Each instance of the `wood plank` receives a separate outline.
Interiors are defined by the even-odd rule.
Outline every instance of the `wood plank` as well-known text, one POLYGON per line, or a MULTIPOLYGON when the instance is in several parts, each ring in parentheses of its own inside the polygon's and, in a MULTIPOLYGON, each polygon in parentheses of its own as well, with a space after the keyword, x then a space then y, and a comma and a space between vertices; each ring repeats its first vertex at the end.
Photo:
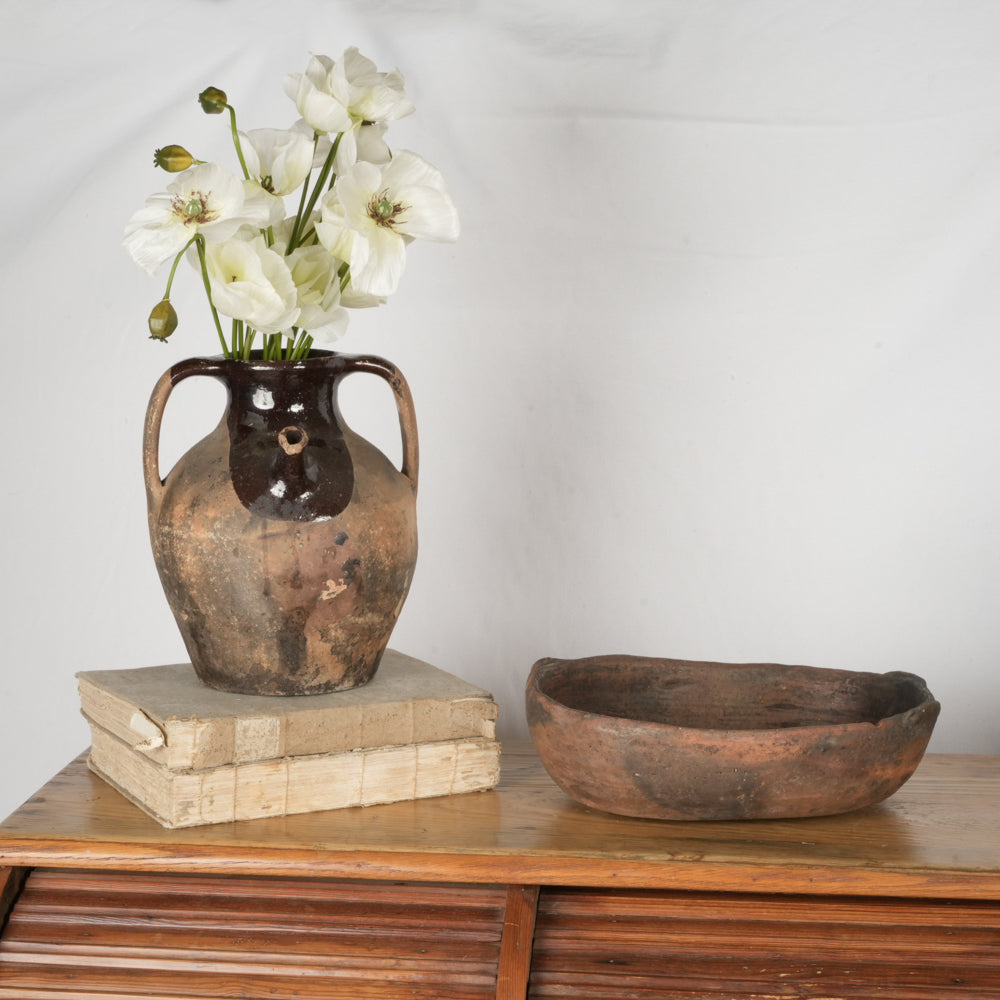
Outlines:
POLYGON ((246 879, 223 876, 150 875, 141 873, 37 870, 28 877, 0 944, 0 997, 58 997, 72 986, 74 997, 268 997, 451 998, 455 1000, 490 1000, 494 997, 507 891, 499 886, 372 885, 321 879, 246 879))
POLYGON ((522 1000, 526 997, 532 956, 532 951, 539 887, 512 885, 508 890, 498 972, 496 996, 497 1000, 522 1000))
POLYGON ((55 973, 47 966, 0 967, 0 999, 9 1000, 117 1000, 136 997, 170 1000, 306 1000, 480 1000, 489 994, 482 990, 451 985, 432 977, 424 981, 409 977, 393 981, 366 973, 350 976, 333 976, 329 971, 302 967, 289 975, 277 974, 271 967, 236 965, 218 972, 204 972, 192 966, 163 971, 151 969, 140 975, 128 968, 81 968, 66 964, 55 973))
POLYGON ((582 997, 777 998, 884 998, 888 1000, 944 1000, 1000 996, 1000 903, 950 904, 935 900, 838 899, 753 895, 605 891, 545 888, 539 898, 529 996, 533 1000, 565 996, 582 997))
POLYGON ((3 929, 8 915, 20 891, 27 874, 27 869, 7 866, 8 867, 0 867, 0 933, 3 929))
POLYGON ((0 827, 0 864, 87 867, 242 874, 309 875, 459 882, 638 887, 807 893, 820 886, 825 895, 884 895, 1000 899, 1000 858, 995 833, 1000 827, 1000 758, 929 754, 911 780, 889 801, 851 814, 817 819, 720 823, 676 823, 627 819, 584 808, 563 795, 544 771, 530 747, 504 745, 502 781, 495 791, 427 800, 171 831, 160 827, 87 770, 82 758, 67 767, 0 827))

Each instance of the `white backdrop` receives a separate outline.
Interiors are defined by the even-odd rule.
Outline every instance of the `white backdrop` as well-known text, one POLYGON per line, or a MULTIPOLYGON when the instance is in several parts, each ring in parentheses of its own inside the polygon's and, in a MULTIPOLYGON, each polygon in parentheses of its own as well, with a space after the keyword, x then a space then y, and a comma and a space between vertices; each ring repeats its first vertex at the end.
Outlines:
MULTIPOLYGON (((0 271, 4 316, 3 637, 0 817, 88 744, 73 673, 185 659, 149 554, 139 459, 139 432, 151 384, 175 360, 216 351, 211 323, 190 273, 175 296, 183 324, 167 346, 145 340, 145 315, 163 291, 119 247, 128 216, 169 179, 151 166, 152 149, 172 142, 222 155, 226 121, 203 116, 194 98, 209 83, 226 89, 244 127, 289 125, 296 115, 280 83, 314 51, 337 57, 348 44, 404 75, 418 113, 390 129, 393 148, 414 148, 442 169, 463 216, 458 245, 414 244, 400 290, 382 310, 356 314, 341 349, 386 354, 406 372, 417 400, 422 445, 421 560, 392 645, 490 688, 501 705, 501 735, 524 736, 522 685, 535 658, 617 652, 723 660, 759 660, 921 673, 944 706, 931 750, 999 753, 1000 403, 1000 5, 990 0, 710 0, 169 0, 50 0, 0 6, 4 218, 0 271)), ((215 386, 184 388, 170 401, 164 459, 207 432, 222 406, 215 386)), ((392 403, 378 385, 352 388, 344 405, 358 427, 394 448, 392 403)))

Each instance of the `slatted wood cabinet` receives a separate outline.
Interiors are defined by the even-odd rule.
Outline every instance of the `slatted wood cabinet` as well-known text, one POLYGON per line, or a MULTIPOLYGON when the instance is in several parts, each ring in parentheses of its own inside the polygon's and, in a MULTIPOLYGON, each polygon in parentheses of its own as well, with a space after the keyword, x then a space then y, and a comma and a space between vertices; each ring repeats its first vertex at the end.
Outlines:
POLYGON ((577 805, 555 788, 528 746, 506 746, 501 785, 491 792, 174 831, 164 830, 88 771, 81 756, 0 826, 0 998, 67 1000, 81 998, 350 998, 463 1000, 475 998, 596 998, 949 1000, 953 998, 1000 998, 1000 758, 929 755, 909 783, 885 804, 835 818, 741 823, 666 823, 609 816, 577 805))

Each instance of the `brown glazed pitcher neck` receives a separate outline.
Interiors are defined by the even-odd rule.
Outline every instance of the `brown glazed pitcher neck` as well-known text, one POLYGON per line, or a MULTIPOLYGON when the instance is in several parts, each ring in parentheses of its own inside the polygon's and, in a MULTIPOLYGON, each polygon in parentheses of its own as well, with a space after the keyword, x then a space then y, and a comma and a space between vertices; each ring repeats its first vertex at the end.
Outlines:
POLYGON ((229 470, 236 495, 245 508, 264 518, 303 521, 334 517, 349 504, 354 489, 354 469, 337 403, 337 386, 347 367, 344 357, 330 352, 321 352, 303 361, 271 362, 253 358, 247 361, 219 360, 214 375, 226 385, 229 399, 225 420, 229 435, 229 470))
POLYGON ((278 414, 308 414, 309 418, 339 425, 340 418, 336 403, 337 383, 346 370, 343 356, 325 353, 302 361, 280 362, 220 360, 217 377, 226 385, 229 396, 230 418, 256 428, 274 423, 278 414))

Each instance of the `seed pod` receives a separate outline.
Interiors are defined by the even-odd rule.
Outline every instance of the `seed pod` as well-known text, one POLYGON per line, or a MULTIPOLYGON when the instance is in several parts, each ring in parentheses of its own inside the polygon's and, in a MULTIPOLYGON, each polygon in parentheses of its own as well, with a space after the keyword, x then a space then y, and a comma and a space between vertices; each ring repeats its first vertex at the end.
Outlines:
POLYGON ((154 164, 169 172, 180 172, 187 169, 195 162, 193 157, 183 146, 172 144, 154 151, 154 164))
POLYGON ((227 95, 221 89, 214 87, 207 87, 199 96, 199 102, 203 110, 207 114, 221 114, 225 109, 228 103, 227 95))
POLYGON ((154 306, 149 316, 148 325, 152 339, 164 341, 173 333, 178 324, 178 317, 169 299, 165 297, 154 306))

